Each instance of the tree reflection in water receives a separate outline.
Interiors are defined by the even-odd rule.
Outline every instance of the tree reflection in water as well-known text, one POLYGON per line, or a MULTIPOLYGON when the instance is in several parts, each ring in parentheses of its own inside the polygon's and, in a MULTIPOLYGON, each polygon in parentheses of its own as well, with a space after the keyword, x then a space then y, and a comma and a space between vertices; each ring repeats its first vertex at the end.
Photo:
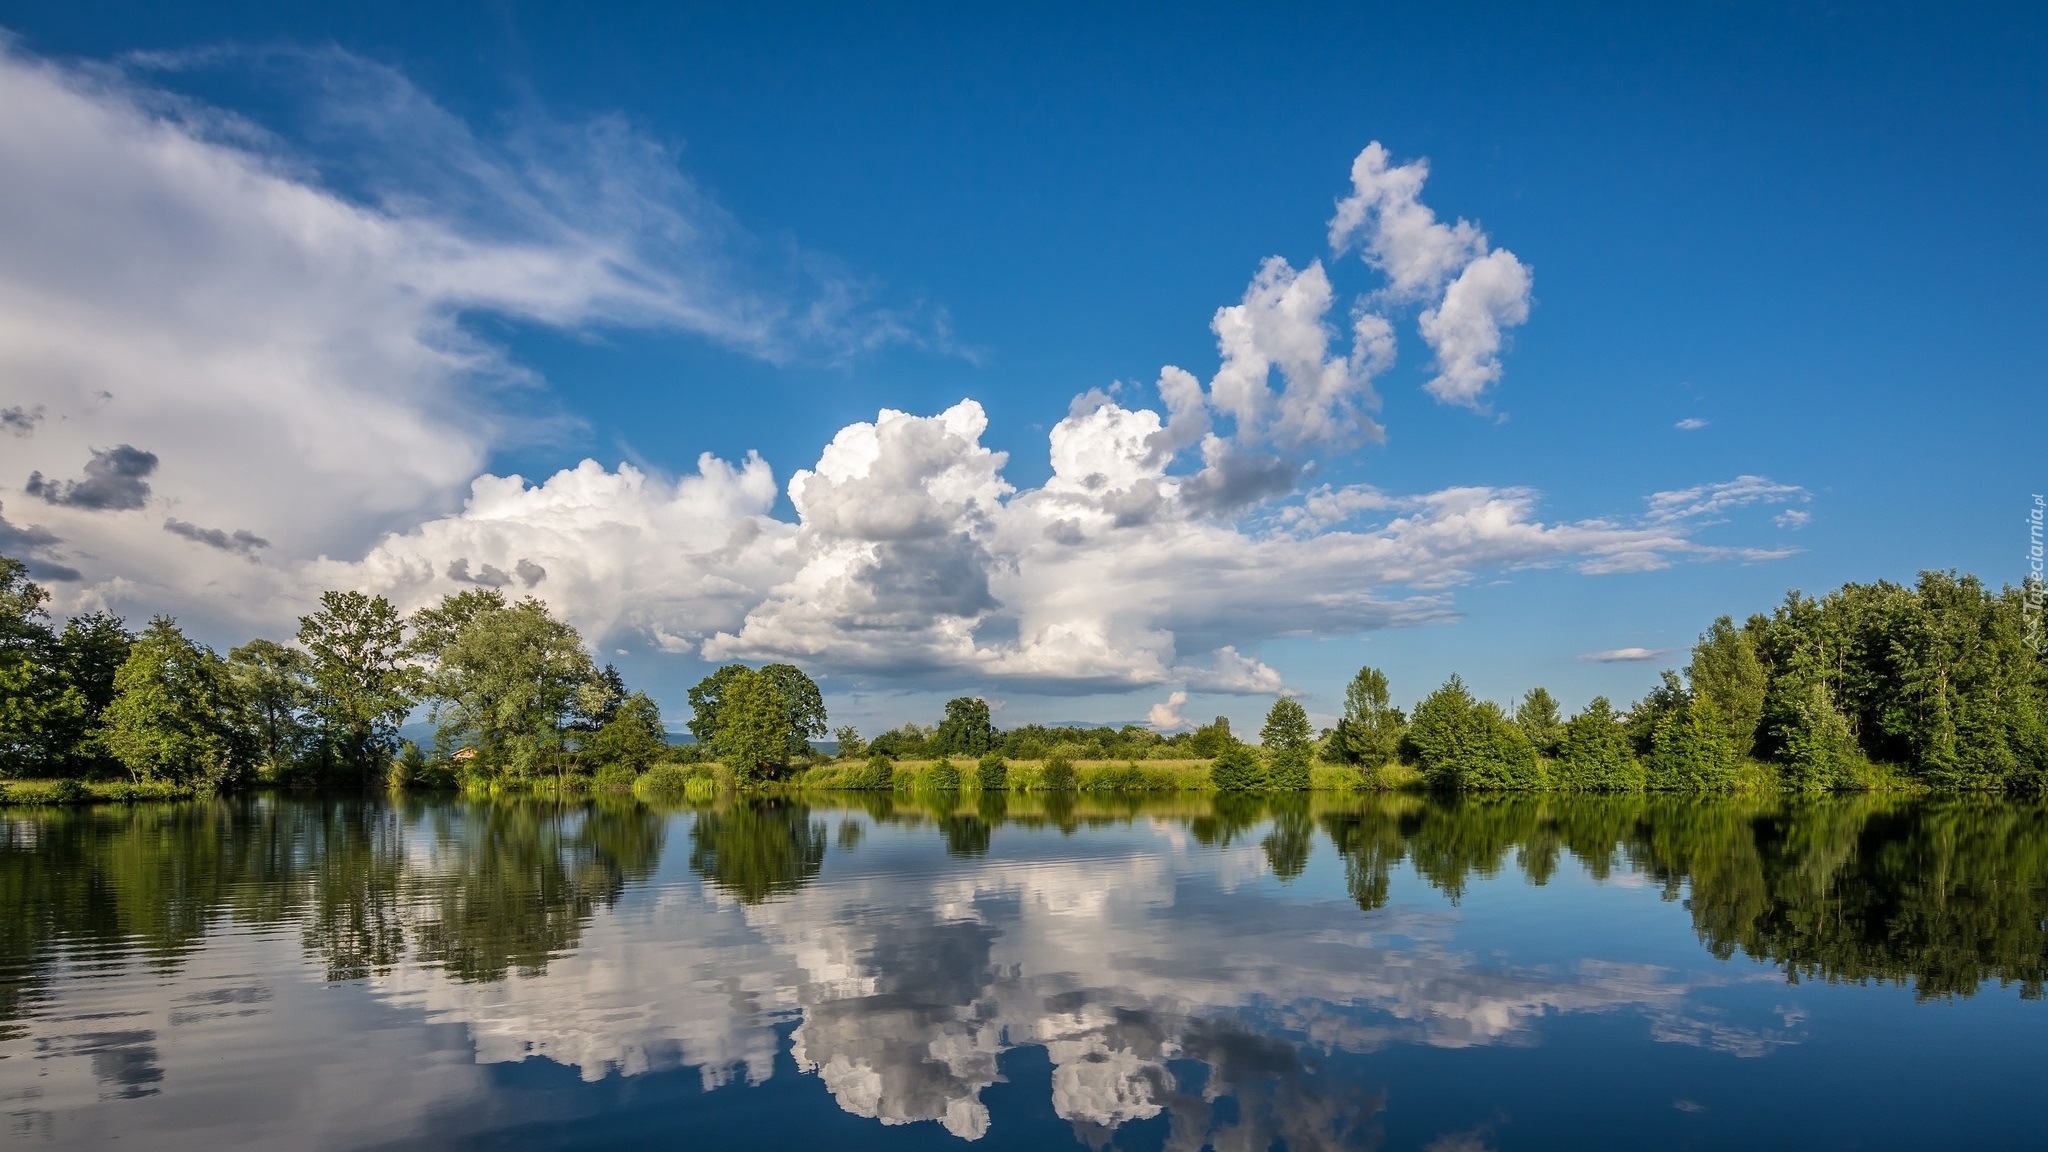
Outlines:
MULTIPOLYGON (((290 930, 328 981, 381 977, 405 967, 444 989, 538 977, 582 947, 597 916, 656 873, 671 822, 687 828, 693 897, 676 912, 706 932, 691 963, 723 980, 765 943, 830 975, 768 990, 798 1019, 791 1054, 848 1110, 892 1123, 934 1119, 959 1136, 980 1136, 992 1122, 980 1098, 1010 1048, 1034 1044, 1051 1057, 1055 1111, 1098 1147, 1122 1124, 1165 1116, 1170 1146, 1347 1147, 1365 1143, 1379 1102, 1350 1079, 1318 1073, 1322 1052, 1290 1014, 1311 1003, 1386 1003, 1400 1026, 1415 988, 1358 984, 1359 954, 1299 955, 1319 929, 1336 939, 1360 916, 1342 905, 1295 905, 1287 912, 1195 901, 1124 937, 1116 915, 1073 918, 1077 901, 1153 901, 1176 886, 1172 866, 1119 857, 1118 872, 1006 846, 1011 835, 1160 825, 1288 884, 1331 848, 1355 907, 1376 916, 1419 881, 1456 903, 1487 876, 1516 875, 1540 886, 1576 868, 1601 881, 1629 873, 1680 901, 1710 955, 1763 959, 1794 981, 1902 982, 1924 997, 1969 996, 1993 981, 2038 999, 2048 967, 2048 807, 2007 801, 1855 799, 1690 801, 1655 798, 1219 797, 978 796, 754 798, 664 814, 635 803, 252 800, 13 812, 0 819, 0 1042, 22 1037, 68 961, 138 961, 170 978, 221 926, 290 930), (818 885, 831 850, 850 858, 907 841, 938 846, 918 873, 818 885), (1115 950, 1118 963, 1093 970, 1075 958, 1115 950)), ((1666 1012, 1679 992, 1620 980, 1617 990, 1494 989, 1490 976, 1417 965, 1428 1006, 1491 999, 1526 1018, 1630 997, 1666 1012)), ((152 1032, 63 1037, 116 1092, 156 1092, 164 1077, 152 1032)), ((602 1002, 584 1018, 559 988, 539 987, 564 1035, 602 1035, 619 1006, 602 1002)), ((637 946, 641 938, 607 930, 604 947, 637 946)), ((673 1024, 649 1007, 650 1036, 673 1024)), ((672 997, 711 985, 691 975, 672 997)))

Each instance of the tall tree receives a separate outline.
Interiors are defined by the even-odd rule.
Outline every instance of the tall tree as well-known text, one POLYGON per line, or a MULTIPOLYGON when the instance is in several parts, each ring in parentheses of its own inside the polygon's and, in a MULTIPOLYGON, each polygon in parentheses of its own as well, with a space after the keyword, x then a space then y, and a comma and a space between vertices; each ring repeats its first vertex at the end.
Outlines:
POLYGON ((90 722, 90 712, 84 696, 54 667, 55 639, 48 626, 44 607, 49 592, 29 579, 25 564, 0 555, 0 775, 42 774, 54 770, 82 726, 90 722))
MULTIPOLYGON (((794 665, 776 663, 762 666, 758 673, 772 684, 783 702, 787 745, 775 759, 779 762, 786 762, 809 753, 809 740, 826 736, 827 716, 821 693, 813 680, 794 665)), ((709 745, 716 743, 726 697, 740 673, 750 671, 744 664, 729 664, 716 670, 688 691, 688 698, 694 713, 687 726, 700 742, 709 745)))
POLYGON ((304 651, 260 637, 229 651, 228 664, 245 708, 245 726, 254 738, 258 760, 272 779, 283 779, 296 773, 311 736, 305 714, 311 696, 310 661, 304 651))
POLYGON ((1555 756, 1563 739, 1564 725, 1557 702, 1545 688, 1539 686, 1528 691, 1516 708, 1514 722, 1538 752, 1547 756, 1555 756))
POLYGON ((1391 705, 1388 680, 1380 670, 1367 666, 1360 669, 1346 687, 1344 712, 1335 729, 1332 750, 1346 763, 1374 769, 1396 757, 1407 720, 1401 710, 1391 705))
POLYGON ((567 770, 567 729, 604 688, 575 627, 553 616, 539 599, 528 598, 504 607, 476 604, 445 643, 427 680, 442 744, 467 743, 477 748, 481 766, 520 779, 567 770))
POLYGON ((419 677, 416 668, 407 662, 403 619, 387 599, 359 592, 323 592, 319 611, 300 618, 297 640, 310 659, 311 707, 321 737, 345 773, 364 785, 378 780, 396 744, 396 729, 413 707, 419 677))
POLYGON ((668 751, 666 735, 657 703, 644 692, 629 692, 612 711, 612 716, 606 723, 584 739, 579 755, 593 771, 622 770, 638 774, 644 772, 668 751))
POLYGON ((1270 757, 1269 781, 1277 789, 1287 791, 1305 790, 1309 787, 1313 734, 1305 709, 1295 698, 1283 696, 1276 701, 1269 711, 1261 731, 1261 742, 1270 757))
POLYGON ((749 783, 775 773, 792 743, 787 704, 774 681, 766 673, 744 668, 728 680, 722 695, 719 720, 712 743, 712 750, 741 783, 749 783))
POLYGON ((1692 693, 1712 700, 1723 721, 1732 747, 1740 757, 1752 753, 1765 706, 1768 672, 1758 654, 1756 636, 1751 630, 1736 627, 1728 615, 1717 618, 1694 648, 1687 676, 1692 693))
POLYGON ((941 755, 962 754, 978 757, 994 747, 998 734, 993 724, 990 709, 986 701, 978 697, 960 697, 946 702, 944 718, 931 739, 931 749, 941 755))
POLYGON ((214 789, 235 782, 253 760, 252 743, 239 725, 241 702, 225 663, 217 655, 187 638, 169 617, 157 617, 133 644, 128 657, 116 674, 116 696, 105 711, 104 743, 113 755, 140 781, 165 780, 214 789))
POLYGON ((70 618, 54 639, 46 667, 77 693, 81 709, 69 714, 69 722, 56 732, 53 750, 56 770, 66 776, 85 776, 116 767, 95 733, 116 693, 115 676, 127 659, 133 639, 120 618, 104 612, 89 612, 70 618))

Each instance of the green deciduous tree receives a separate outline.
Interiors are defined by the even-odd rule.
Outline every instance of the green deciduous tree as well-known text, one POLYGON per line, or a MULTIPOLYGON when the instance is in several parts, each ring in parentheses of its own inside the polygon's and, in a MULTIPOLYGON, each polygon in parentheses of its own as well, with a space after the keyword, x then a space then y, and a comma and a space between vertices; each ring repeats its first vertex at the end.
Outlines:
POLYGON ((1401 710, 1391 705, 1387 678, 1382 672, 1369 666, 1361 668, 1347 686, 1344 712, 1332 734, 1332 752, 1342 762, 1369 769, 1376 768, 1392 760, 1397 756, 1407 721, 1401 710))
POLYGON ((994 747, 998 736, 986 701, 978 697, 960 697, 946 702, 944 718, 932 736, 929 750, 941 755, 958 754, 979 756, 994 747))
POLYGON ((611 712, 610 720, 584 738, 579 754, 585 768, 600 775, 607 772, 638 774, 646 771, 668 751, 665 731, 657 703, 643 691, 628 692, 611 712))
POLYGON ((1652 789, 1670 791, 1723 791, 1733 786, 1736 755, 1724 720, 1711 698, 1696 695, 1685 700, 1679 707, 1661 713, 1653 733, 1651 753, 1648 759, 1647 785, 1652 789))
POLYGON ((478 748, 477 761, 484 769, 518 779, 566 772, 570 766, 567 745, 569 727, 604 689, 575 627, 554 617, 543 603, 530 597, 510 605, 477 604, 439 647, 426 682, 444 746, 463 742, 478 748))
POLYGON ((166 781, 211 789, 235 783, 253 761, 253 744, 240 724, 242 704, 224 660, 186 637, 168 617, 156 617, 131 646, 129 656, 115 675, 115 697, 105 711, 103 740, 110 753, 140 781, 166 781))
POLYGON ((310 709, 320 739, 344 776, 368 785, 379 778, 395 746, 397 728, 413 706, 419 682, 417 669, 407 661, 403 619, 387 599, 358 592, 323 592, 319 611, 299 619, 298 643, 310 658, 310 709))
POLYGON ((1642 790, 1646 782, 1645 768, 1635 755, 1625 725, 1606 697, 1596 697, 1584 711, 1565 723, 1557 760, 1553 768, 1552 783, 1561 789, 1586 792, 1629 792, 1642 790))
POLYGON ((1215 791, 1230 793, 1258 791, 1265 789, 1268 782, 1264 764, 1252 749, 1240 743, 1234 743, 1220 751, 1210 766, 1210 782, 1215 791))
POLYGON ((294 774, 313 736, 304 713, 311 699, 310 659, 297 648, 258 638, 229 651, 228 664, 244 707, 243 725, 252 737, 260 770, 272 779, 285 779, 294 774))
POLYGON ((1419 704, 1408 732, 1408 742, 1432 787, 1448 790, 1520 790, 1541 786, 1535 748, 1496 703, 1476 701, 1456 675, 1419 704))
MULTIPOLYGON (((827 732, 827 714, 819 688, 811 678, 794 665, 777 663, 765 665, 757 671, 775 688, 785 710, 784 723, 786 746, 773 758, 775 763, 787 763, 809 754, 809 740, 823 738, 827 732)), ((722 666, 689 690, 688 699, 694 713, 687 727, 700 742, 713 746, 717 741, 725 703, 731 686, 743 672, 753 671, 741 663, 722 666)))
POLYGON ((1765 706, 1768 672, 1758 654, 1755 634, 1749 629, 1737 628, 1730 617, 1724 615, 1716 620, 1695 646, 1686 675, 1693 695, 1710 699, 1724 721, 1729 739, 1738 756, 1748 756, 1752 751, 1765 706))
POLYGON ((792 743, 787 703, 770 675, 743 667, 727 679, 721 693, 711 745, 713 753, 733 772, 735 779, 744 784, 776 774, 792 743))
POLYGON ((1197 758, 1213 758, 1240 742, 1233 735, 1228 717, 1218 716, 1211 723, 1197 728, 1188 738, 1187 746, 1190 753, 1197 758))

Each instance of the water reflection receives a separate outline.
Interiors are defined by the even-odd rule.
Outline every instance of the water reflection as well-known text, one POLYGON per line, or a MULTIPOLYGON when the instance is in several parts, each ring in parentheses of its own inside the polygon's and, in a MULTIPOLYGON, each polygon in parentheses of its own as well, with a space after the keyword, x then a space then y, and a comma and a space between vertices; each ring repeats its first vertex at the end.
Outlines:
MULTIPOLYGON (((112 1134, 133 1131, 115 1110, 179 1096, 182 1070, 236 1057, 272 1064, 250 1076, 336 1060, 307 1037, 311 1013, 349 1032, 319 988, 360 988, 376 1008, 431 1027, 456 1024, 471 1068, 545 1059, 591 1081, 693 1068, 704 1088, 769 1082, 783 1054, 846 1113, 888 1126, 931 1120, 959 1139, 980 1140, 1005 1123, 988 1102, 1020 1052, 1043 1060, 1052 1113, 1096 1148, 1140 1130, 1162 1147, 1359 1148, 1376 1140, 1384 1090, 1357 1060, 1400 1045, 1439 1050, 1540 1044, 1546 1019, 1632 1017, 1643 1040, 1756 1057, 1800 1042, 1803 1016, 1767 1000, 1744 1018, 1709 994, 1748 977, 1718 962, 1741 956, 1769 963, 1787 981, 1907 983, 1920 998, 1969 997, 1993 982, 2038 999, 2048 961, 2048 812, 2030 804, 1840 800, 1793 803, 1373 798, 1349 801, 965 797, 922 800, 872 795, 834 804, 750 800, 664 813, 635 804, 250 801, 11 813, 0 829, 0 1095, 19 1135, 63 1135, 57 1116, 112 1134), (1614 902, 1642 887, 1681 906, 1703 948, 1692 963, 1651 962, 1593 924, 1570 958, 1536 954, 1513 936, 1479 936, 1463 905, 1495 878, 1544 888, 1582 876, 1614 902), (670 829, 689 849, 662 868, 670 829)), ((425 1056, 388 1021, 352 1035, 351 1073, 396 1075, 425 1056)), ((438 1064, 391 1121, 441 1114, 482 1085, 438 1064)))

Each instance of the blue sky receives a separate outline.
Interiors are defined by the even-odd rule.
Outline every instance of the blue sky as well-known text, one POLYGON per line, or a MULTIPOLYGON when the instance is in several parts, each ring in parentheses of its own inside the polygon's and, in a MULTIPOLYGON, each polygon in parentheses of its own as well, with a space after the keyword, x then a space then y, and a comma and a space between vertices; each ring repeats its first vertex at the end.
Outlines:
MULTIPOLYGON (((1 448, 0 532, 54 573, 59 608, 171 609, 216 644, 280 630, 317 585, 352 582, 415 600, 451 589, 449 564, 546 567, 536 586, 673 710, 711 657, 790 658, 819 672, 836 713, 866 726, 934 715, 944 696, 971 689, 1003 702, 1003 719, 1135 719, 1184 691, 1183 714, 1255 721, 1282 683, 1327 717, 1360 662, 1384 666, 1409 702, 1454 671, 1498 699, 1543 682, 1575 706, 1596 692, 1633 700, 1716 614, 1765 610, 1785 593, 1948 566, 2016 582, 2031 494, 2040 490, 2044 15, 2031 7, 1769 6, 1233 10, 903 6, 886 15, 803 6, 615 7, 0 5, 14 72, 127 123, 169 125, 200 153, 366 215, 396 294, 366 309, 362 256, 299 248, 287 288, 277 258, 238 262, 240 210, 205 223, 147 206, 196 194, 171 160, 123 166, 141 131, 17 133, 8 161, 56 174, 0 203, 0 228, 39 240, 3 272, 17 334, 79 316, 78 350, 191 321, 160 302, 204 307, 209 334, 184 372, 167 343, 129 363, 17 339, 0 404, 47 417, 1 448), (1216 318, 1272 256, 1328 274, 1333 358, 1348 354, 1355 308, 1386 316, 1399 352, 1368 384, 1385 440, 1336 436, 1257 448, 1305 468, 1283 491, 1213 512, 1270 565, 1215 577, 1227 540, 1153 534, 1156 579, 1126 602, 1084 602, 1091 578, 1032 571, 1011 506, 1053 479, 1047 437, 1091 388, 1126 411, 1157 410, 1161 366, 1218 375, 1216 318), (1468 219, 1530 273, 1527 322, 1505 325, 1499 379, 1467 406, 1430 394, 1441 360, 1419 327, 1443 289, 1391 299, 1386 272, 1331 244, 1330 222, 1360 150, 1378 141, 1396 165, 1427 159, 1420 200, 1444 226, 1468 219), (886 408, 930 418, 973 398, 1010 492, 936 505, 990 518, 948 548, 854 521, 893 499, 870 486, 806 529, 788 487, 838 433, 886 408), (629 463, 660 483, 754 451, 773 472, 767 506, 641 526, 660 540, 524 538, 501 520, 422 530, 461 511, 472 478, 629 463), (1394 502, 1334 531, 1379 534, 1430 494, 1481 489, 1514 505, 1509 527, 1584 525, 1584 544, 1430 549, 1433 568, 1304 566, 1269 538, 1322 485, 1371 487, 1394 502), (34 494, 26 473, 69 479, 118 442, 162 458, 136 508, 94 508, 34 494), (711 540, 685 565, 654 546, 764 517, 768 544, 724 570, 711 540), (1385 628, 1315 606, 1325 591, 1411 604, 1410 626, 1385 628), (226 385, 222 365, 294 365, 291 401, 226 385), (1645 562, 1592 563, 1604 530, 1640 531, 1670 528, 1645 562), (1127 635, 1020 638, 1066 611, 1131 624, 1127 635), (167 519, 264 539, 240 552, 162 530, 167 519), (627 560, 575 584, 567 566, 616 546, 627 560), (377 359, 387 324, 418 326, 417 347, 377 359), (1657 518, 1653 495, 1698 489, 1687 516, 1657 518), (500 278, 481 251, 549 256, 500 278), (1660 661, 1587 661, 1619 649, 1669 650, 1660 661), (860 568, 855 546, 910 549, 860 568), (1078 645, 1064 683, 1051 654, 1078 645), (1146 616, 1145 595, 1187 606, 1146 616)), ((1191 478, 1203 463, 1191 445, 1165 475, 1191 478)), ((247 244, 304 243, 300 223, 247 244)), ((1104 557, 1141 555, 1105 528, 1104 557)))

